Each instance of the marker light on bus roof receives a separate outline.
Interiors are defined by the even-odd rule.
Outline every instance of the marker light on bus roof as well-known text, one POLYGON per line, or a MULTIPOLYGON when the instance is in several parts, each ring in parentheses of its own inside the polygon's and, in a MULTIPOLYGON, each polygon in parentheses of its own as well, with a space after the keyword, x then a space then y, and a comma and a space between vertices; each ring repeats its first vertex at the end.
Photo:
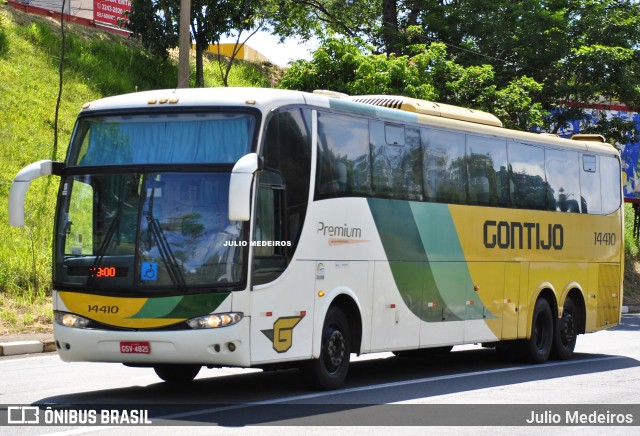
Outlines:
POLYGON ((189 326, 193 329, 200 329, 224 327, 235 324, 241 320, 244 315, 241 313, 224 313, 220 314, 211 314, 191 319, 186 321, 189 326))

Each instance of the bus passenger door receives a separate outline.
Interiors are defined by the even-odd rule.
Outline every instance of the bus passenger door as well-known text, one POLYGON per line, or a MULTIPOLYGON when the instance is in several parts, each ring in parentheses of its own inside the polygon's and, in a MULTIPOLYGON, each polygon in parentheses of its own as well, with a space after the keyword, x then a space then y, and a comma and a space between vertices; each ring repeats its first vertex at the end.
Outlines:
POLYGON ((251 322, 251 361, 252 365, 304 359, 310 357, 312 352, 313 315, 314 303, 313 293, 314 261, 294 261, 287 272, 274 281, 266 284, 254 286, 250 292, 251 322))
POLYGON ((288 265, 288 250, 292 245, 291 222, 295 211, 286 207, 284 182, 279 174, 265 169, 260 176, 255 205, 255 217, 254 236, 250 248, 253 252, 251 300, 250 304, 252 316, 251 331, 251 362, 255 364, 311 357, 311 340, 313 328, 313 287, 314 267, 313 262, 294 260, 288 265))

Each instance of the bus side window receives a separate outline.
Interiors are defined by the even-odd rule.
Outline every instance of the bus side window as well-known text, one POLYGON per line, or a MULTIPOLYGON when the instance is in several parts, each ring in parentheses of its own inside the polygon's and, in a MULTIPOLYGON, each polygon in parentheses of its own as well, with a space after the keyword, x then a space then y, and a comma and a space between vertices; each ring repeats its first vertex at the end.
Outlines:
POLYGON ((368 121, 364 118, 334 113, 318 112, 318 162, 316 186, 316 199, 320 199, 346 195, 369 196, 371 192, 371 173, 368 125, 368 121))
POLYGON ((568 150, 545 149, 545 167, 549 193, 549 210, 578 213, 580 212, 579 185, 579 156, 577 152, 568 150))
POLYGON ((600 175, 601 179, 602 207, 602 214, 609 214, 615 212, 621 205, 621 170, 619 162, 615 157, 607 156, 600 156, 601 167, 601 171, 600 175))
POLYGON ((285 189, 281 177, 276 173, 264 170, 259 176, 260 182, 258 189, 256 203, 256 215, 254 233, 254 270, 253 274, 254 284, 260 284, 270 282, 279 276, 284 270, 286 266, 286 248, 284 235, 286 234, 286 224, 283 218, 285 189))
POLYGON ((372 164, 372 182, 374 195, 396 199, 422 200, 422 179, 420 137, 420 132, 417 127, 397 125, 378 121, 369 121, 369 130, 372 164))
POLYGON ((100 198, 99 193, 94 192, 94 188, 91 183, 91 178, 88 175, 84 180, 78 176, 69 190, 70 183, 65 186, 65 190, 69 197, 70 203, 69 210, 64 227, 59 236, 65 238, 64 253, 74 255, 91 254, 95 251, 93 239, 93 235, 98 232, 94 228, 94 217, 99 216, 94 210, 94 206, 101 204, 94 197, 100 198))
POLYGON ((256 200, 256 226, 254 230, 254 271, 253 284, 260 284, 274 280, 286 267, 293 257, 300 237, 305 219, 309 194, 311 166, 311 111, 300 107, 285 107, 274 111, 267 121, 262 152, 265 168, 258 176, 258 188, 256 200))
POLYGON ((580 176, 581 213, 598 214, 602 213, 602 205, 600 181, 600 173, 598 170, 598 157, 594 155, 581 155, 582 161, 580 176))
POLYGON ((424 194, 426 200, 443 203, 462 204, 467 203, 467 177, 465 143, 465 134, 450 132, 433 129, 421 129, 421 139, 423 151, 423 158, 424 194))
POLYGON ((547 210, 547 201, 548 187, 545 176, 545 159, 544 161, 545 150, 542 148, 515 142, 509 142, 508 147, 510 170, 510 180, 513 184, 511 194, 511 205, 516 208, 526 209, 543 210, 547 210))
POLYGON ((469 205, 504 206, 508 206, 508 198, 507 161, 506 140, 472 135, 467 135, 467 156, 469 179, 469 205))

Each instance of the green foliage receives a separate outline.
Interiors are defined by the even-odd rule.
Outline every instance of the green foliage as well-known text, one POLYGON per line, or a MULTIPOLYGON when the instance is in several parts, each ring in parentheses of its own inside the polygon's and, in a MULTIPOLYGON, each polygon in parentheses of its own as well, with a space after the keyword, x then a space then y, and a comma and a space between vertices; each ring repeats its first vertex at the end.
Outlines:
POLYGON ((5 28, 5 21, 4 17, 0 16, 0 58, 4 57, 4 56, 8 50, 8 40, 7 31, 5 28))
MULTIPOLYGON (((242 61, 235 61, 234 66, 231 70, 227 79, 229 86, 248 87, 271 87, 273 84, 269 77, 270 73, 269 68, 265 65, 242 61)), ((226 86, 224 80, 221 76, 221 70, 217 60, 212 60, 206 64, 204 71, 208 87, 221 87, 226 86)))
MULTIPOLYGON (((91 77, 91 86, 102 95, 121 94, 140 90, 174 87, 174 80, 170 80, 176 75, 176 67, 169 60, 154 56, 123 38, 110 35, 100 35, 90 38, 67 31, 64 60, 65 74, 70 74, 78 80, 91 77)), ((18 29, 18 35, 22 36, 34 46, 45 52, 51 53, 49 60, 52 67, 58 67, 60 53, 61 37, 58 29, 52 29, 48 23, 41 21, 34 21, 28 27, 18 29)))
MULTIPOLYGON (((524 76, 513 80, 504 88, 496 91, 494 95, 495 99, 492 112, 502 120, 506 127, 521 130, 527 130, 532 126, 541 126, 548 112, 543 109, 542 103, 538 102, 534 102, 534 96, 542 90, 542 85, 531 78, 524 76)), ((491 104, 488 101, 484 106, 488 108, 491 104)))
MULTIPOLYGON (((640 3, 636 0, 556 0, 552 1, 474 0, 443 1, 439 0, 382 0, 375 2, 364 0, 350 0, 349 6, 330 0, 304 1, 278 0, 279 9, 273 13, 273 28, 281 35, 298 35, 303 38, 332 35, 344 36, 376 48, 371 53, 385 53, 390 58, 414 57, 414 45, 436 41, 446 44, 451 59, 460 69, 449 70, 444 83, 427 82, 435 87, 441 101, 469 102, 468 106, 490 108, 490 99, 495 98, 494 105, 506 125, 519 128, 540 124, 540 117, 545 114, 544 129, 555 133, 571 120, 590 124, 584 106, 604 99, 618 101, 630 107, 640 107, 640 3), (495 94, 477 89, 485 84, 494 87, 495 94), (528 111, 527 100, 536 106, 528 111), (499 108, 510 108, 509 114, 499 108), (536 83, 535 90, 529 84, 536 83)), ((623 141, 626 135, 639 135, 634 127, 599 123, 600 133, 614 142, 623 141)), ((377 77, 368 74, 367 79, 380 80, 384 74, 394 74, 391 70, 378 69, 377 77)), ((348 83, 351 72, 347 72, 341 79, 348 83)), ((408 92, 412 92, 413 83, 408 80, 408 92)), ((345 62, 336 57, 335 62, 345 62)))
POLYGON ((285 89, 296 89, 310 91, 317 89, 327 89, 346 93, 350 92, 349 84, 355 80, 357 71, 361 63, 362 52, 354 45, 343 39, 328 39, 314 52, 312 61, 300 60, 294 61, 281 79, 279 86, 285 89))
POLYGON ((314 53, 311 61, 298 60, 286 71, 280 83, 281 88, 307 90, 328 89, 353 95, 372 94, 400 95, 485 110, 497 114, 508 127, 526 129, 536 125, 541 125, 546 114, 541 105, 533 101, 533 95, 541 90, 541 85, 528 77, 515 79, 502 88, 496 83, 493 68, 489 65, 484 65, 464 67, 452 60, 443 44, 435 43, 428 45, 417 44, 407 48, 410 54, 401 56, 365 53, 346 38, 332 38, 326 40, 314 53))
MULTIPOLYGON (((197 87, 205 87, 203 58, 205 52, 210 44, 219 42, 222 36, 235 32, 247 31, 257 25, 262 11, 264 0, 191 0, 190 9, 190 30, 191 38, 195 43, 196 66, 195 73, 195 82, 197 87)), ((180 14, 180 0, 148 0, 144 1, 132 2, 132 7, 123 24, 129 30, 141 39, 143 45, 156 54, 166 58, 171 48, 178 46, 180 14)))
POLYGON ((151 1, 135 1, 131 2, 131 9, 126 15, 125 20, 122 24, 135 35, 139 37, 144 47, 154 54, 168 60, 170 48, 178 46, 179 32, 178 24, 179 20, 179 1, 163 0, 157 1, 153 0, 151 1), (157 12, 162 9, 161 15, 157 12))
POLYGON ((625 223, 624 242, 625 252, 627 256, 638 260, 640 253, 640 242, 633 235, 634 211, 631 203, 625 203, 625 223))

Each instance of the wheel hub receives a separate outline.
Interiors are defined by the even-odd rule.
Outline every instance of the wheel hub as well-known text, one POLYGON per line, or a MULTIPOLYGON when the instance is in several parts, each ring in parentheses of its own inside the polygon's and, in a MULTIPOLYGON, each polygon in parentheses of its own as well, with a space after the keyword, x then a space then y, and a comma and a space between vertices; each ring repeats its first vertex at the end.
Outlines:
POLYGON ((566 314, 563 318, 563 323, 561 333, 562 331, 562 338, 564 343, 567 344, 571 343, 575 337, 575 321, 574 317, 570 314, 566 314))
POLYGON ((341 364, 344 358, 345 350, 345 341, 344 337, 340 331, 334 330, 328 340, 327 345, 327 352, 326 354, 328 363, 333 367, 336 368, 341 364))

